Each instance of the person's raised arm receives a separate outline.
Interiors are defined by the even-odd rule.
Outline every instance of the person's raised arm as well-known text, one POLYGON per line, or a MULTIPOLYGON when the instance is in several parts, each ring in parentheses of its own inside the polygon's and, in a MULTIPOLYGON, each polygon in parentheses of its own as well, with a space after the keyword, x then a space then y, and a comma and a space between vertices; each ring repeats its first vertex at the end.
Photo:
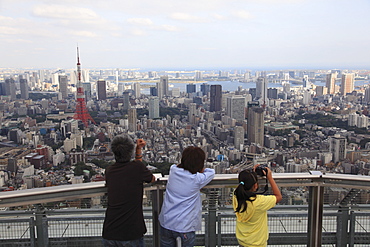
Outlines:
POLYGON ((146 142, 142 139, 138 139, 136 142, 135 160, 142 161, 142 149, 146 144, 146 142))
POLYGON ((267 172, 267 178, 269 182, 273 193, 276 197, 276 203, 280 202, 282 199, 282 195, 280 190, 272 176, 272 171, 267 167, 266 166, 267 172))

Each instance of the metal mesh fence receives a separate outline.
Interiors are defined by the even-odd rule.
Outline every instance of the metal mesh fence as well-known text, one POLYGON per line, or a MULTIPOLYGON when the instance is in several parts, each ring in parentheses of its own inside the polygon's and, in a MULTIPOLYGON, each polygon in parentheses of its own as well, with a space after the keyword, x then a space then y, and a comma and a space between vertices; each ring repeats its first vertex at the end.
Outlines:
POLYGON ((358 243, 353 245, 353 246, 357 247, 361 247, 370 246, 370 213, 351 212, 351 243, 358 243))
POLYGON ((32 242, 35 238, 33 228, 33 218, 13 218, 9 219, 0 219, 0 246, 7 247, 18 247, 23 246, 25 247, 32 246, 32 242))

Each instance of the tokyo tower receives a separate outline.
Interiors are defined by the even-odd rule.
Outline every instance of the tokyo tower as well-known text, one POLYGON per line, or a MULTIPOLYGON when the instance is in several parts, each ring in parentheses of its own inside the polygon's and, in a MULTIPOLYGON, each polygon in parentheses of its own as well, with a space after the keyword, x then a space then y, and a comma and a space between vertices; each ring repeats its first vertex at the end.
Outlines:
POLYGON ((97 124, 95 122, 88 112, 87 108, 86 107, 85 96, 82 84, 81 77, 81 67, 79 57, 79 50, 77 46, 77 100, 76 111, 74 116, 74 120, 75 119, 82 121, 85 127, 87 127, 89 123, 89 120, 95 124, 97 124))

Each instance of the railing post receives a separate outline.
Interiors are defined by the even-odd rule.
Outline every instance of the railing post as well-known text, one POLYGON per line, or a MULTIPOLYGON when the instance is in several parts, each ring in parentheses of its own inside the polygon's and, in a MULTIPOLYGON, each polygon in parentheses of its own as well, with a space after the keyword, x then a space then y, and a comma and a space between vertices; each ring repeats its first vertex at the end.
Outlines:
POLYGON ((347 207, 343 207, 338 211, 337 222, 337 242, 336 246, 339 247, 347 247, 348 239, 348 232, 349 212, 349 208, 347 207))
POLYGON ((46 215, 45 210, 41 205, 36 205, 36 210, 35 214, 36 220, 37 243, 37 246, 40 247, 47 247, 49 246, 48 231, 48 224, 46 215))
POLYGON ((206 230, 208 233, 208 247, 216 247, 217 242, 216 233, 216 223, 217 219, 216 215, 218 196, 219 191, 217 188, 207 189, 208 205, 208 228, 207 226, 206 230))
POLYGON ((323 203, 324 187, 319 185, 317 186, 309 186, 309 198, 308 221, 308 247, 321 247, 322 235, 322 227, 323 207, 323 203))
POLYGON ((219 213, 217 216, 217 227, 218 225, 217 230, 218 228, 217 233, 218 233, 217 240, 217 246, 220 247, 222 246, 222 222, 221 224, 222 220, 222 215, 219 213))
POLYGON ((157 189, 151 191, 152 199, 152 219, 153 239, 153 246, 155 247, 159 247, 160 245, 160 241, 159 234, 160 224, 158 219, 159 213, 160 213, 163 201, 163 195, 164 189, 162 189, 158 186, 157 185, 157 189))
POLYGON ((35 222, 34 217, 30 217, 29 223, 30 235, 30 243, 31 247, 35 247, 36 238, 35 231, 35 222))
POLYGON ((349 238, 349 247, 354 247, 354 240, 356 227, 355 226, 356 220, 356 216, 353 210, 352 212, 351 210, 350 215, 350 221, 349 238))

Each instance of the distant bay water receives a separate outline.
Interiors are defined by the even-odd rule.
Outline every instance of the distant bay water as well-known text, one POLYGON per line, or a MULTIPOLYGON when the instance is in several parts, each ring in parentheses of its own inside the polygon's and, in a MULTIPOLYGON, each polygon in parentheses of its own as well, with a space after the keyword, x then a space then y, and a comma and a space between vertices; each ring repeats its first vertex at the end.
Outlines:
MULTIPOLYGON (((256 83, 254 82, 250 82, 246 83, 237 81, 206 81, 199 83, 195 82, 197 92, 198 91, 200 91, 200 85, 204 83, 211 85, 220 85, 222 86, 222 90, 227 91, 237 91, 240 86, 244 89, 254 88, 256 87, 256 83)), ((182 92, 186 92, 186 85, 190 84, 189 83, 189 82, 184 83, 180 82, 173 83, 169 82, 170 88, 179 88, 181 93, 182 92)), ((370 83, 370 80, 355 80, 355 86, 362 86, 370 83)), ((268 88, 277 88, 282 87, 282 85, 278 83, 268 83, 268 88)), ((146 87, 147 88, 142 88, 141 92, 144 94, 150 94, 150 89, 146 87)), ((318 86, 325 86, 325 82, 317 81, 314 84, 318 86)), ((155 87, 157 83, 144 83, 142 84, 149 85, 155 87)), ((299 86, 299 84, 291 84, 292 87, 297 86, 299 86)))

